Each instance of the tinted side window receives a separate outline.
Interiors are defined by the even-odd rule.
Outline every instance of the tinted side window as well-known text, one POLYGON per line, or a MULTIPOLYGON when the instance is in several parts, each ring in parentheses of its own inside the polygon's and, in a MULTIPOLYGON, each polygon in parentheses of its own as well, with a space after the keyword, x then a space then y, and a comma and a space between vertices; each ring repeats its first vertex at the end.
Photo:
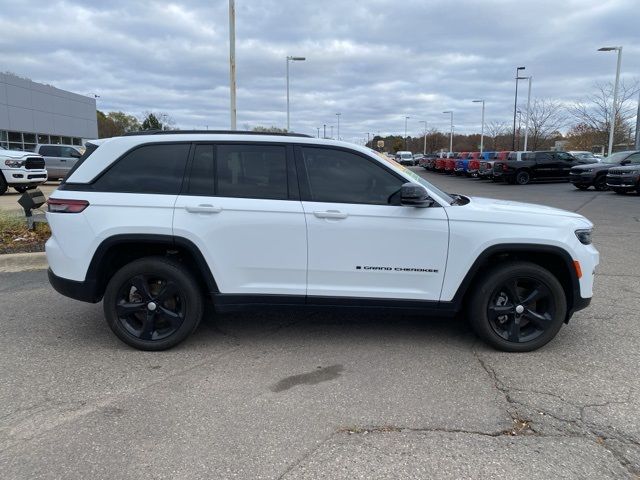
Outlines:
POLYGON ((308 179, 310 200, 320 202, 353 203, 386 205, 392 203, 391 197, 399 191, 404 181, 374 162, 358 155, 343 151, 323 148, 302 147, 303 159, 308 179))
POLYGON ((42 146, 39 151, 39 154, 44 156, 59 157, 60 155, 60 147, 54 146, 42 146))
POLYGON ((194 157, 191 168, 190 175, 188 193, 195 195, 215 196, 214 169, 215 169, 214 158, 214 145, 195 145, 194 157))
POLYGON ((215 192, 216 196, 231 197, 273 199, 288 199, 286 147, 277 145, 247 145, 220 145, 216 146, 215 165, 215 192))
POLYGON ((640 164, 640 153, 636 153, 629 156, 625 159, 626 161, 632 164, 640 164))
POLYGON ((574 161, 575 159, 573 156, 565 152, 558 152, 556 154, 559 159, 565 161, 574 161))
POLYGON ((547 152, 539 152, 535 154, 535 160, 539 162, 551 162, 553 159, 551 153, 547 152))
POLYGON ((94 189, 100 191, 140 193, 177 194, 180 189, 190 146, 189 144, 156 144, 143 146, 133 150, 120 159, 93 183, 94 189))
POLYGON ((61 157, 70 158, 78 158, 80 157, 80 153, 78 151, 71 147, 66 147, 62 146, 64 147, 59 147, 61 150, 61 157))

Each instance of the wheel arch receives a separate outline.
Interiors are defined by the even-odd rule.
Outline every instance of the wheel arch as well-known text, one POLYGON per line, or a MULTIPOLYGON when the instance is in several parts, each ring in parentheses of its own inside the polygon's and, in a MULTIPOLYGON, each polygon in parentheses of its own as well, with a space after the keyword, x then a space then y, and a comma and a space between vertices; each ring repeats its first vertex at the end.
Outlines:
POLYGON ((456 311, 462 310, 468 301, 468 297, 484 272, 501 262, 519 260, 537 264, 550 271, 560 282, 565 292, 567 304, 567 317, 565 321, 569 320, 573 313, 576 302, 580 297, 580 291, 579 280, 575 271, 574 260, 569 252, 558 246, 534 244, 502 244, 489 247, 482 252, 476 259, 462 281, 450 303, 456 311))
POLYGON ((108 282, 115 272, 127 263, 144 257, 161 255, 175 258, 186 265, 194 274, 198 282, 206 293, 215 293, 219 292, 218 286, 212 273, 202 254, 196 245, 188 239, 168 235, 146 234, 122 234, 107 238, 97 248, 90 263, 86 276, 85 283, 94 285, 93 299, 96 303, 102 298, 108 282))

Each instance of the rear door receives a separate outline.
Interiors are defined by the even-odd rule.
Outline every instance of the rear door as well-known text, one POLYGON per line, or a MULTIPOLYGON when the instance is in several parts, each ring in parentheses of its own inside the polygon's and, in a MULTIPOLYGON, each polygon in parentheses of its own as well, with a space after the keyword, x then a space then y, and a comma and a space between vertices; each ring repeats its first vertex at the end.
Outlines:
POLYGON ((399 189, 407 180, 377 161, 357 152, 333 147, 304 146, 296 148, 296 161, 308 233, 308 297, 337 297, 439 300, 446 263, 448 243, 448 220, 443 207, 423 208, 408 207, 399 205, 399 189))
POLYGON ((197 246, 205 258, 222 294, 245 295, 265 294, 298 295, 302 303, 306 292, 307 244, 305 219, 298 192, 291 147, 282 143, 198 143, 193 146, 187 182, 176 201, 173 226, 174 236, 186 238, 197 246))
POLYGON ((557 177, 560 167, 558 161, 554 156, 552 152, 537 152, 535 155, 535 165, 533 165, 531 170, 535 178, 546 179, 557 177))
POLYGON ((581 162, 577 159, 571 155, 565 152, 557 152, 554 154, 557 159, 559 167, 558 173, 557 171, 555 176, 562 178, 569 178, 571 168, 582 163, 588 163, 586 162, 581 162))

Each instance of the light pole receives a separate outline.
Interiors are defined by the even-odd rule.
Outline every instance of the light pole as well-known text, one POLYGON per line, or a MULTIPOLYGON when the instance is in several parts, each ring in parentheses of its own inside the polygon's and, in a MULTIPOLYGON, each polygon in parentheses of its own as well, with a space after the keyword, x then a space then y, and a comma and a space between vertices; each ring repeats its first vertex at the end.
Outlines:
POLYGON ((612 116, 609 135, 608 152, 608 156, 611 156, 612 152, 614 136, 615 121, 616 121, 617 96, 620 72, 621 63, 622 45, 617 47, 602 47, 597 50, 600 51, 618 51, 617 64, 616 75, 614 87, 613 101, 612 116))
POLYGON ((405 124, 404 141, 404 146, 405 152, 407 149, 407 121, 410 117, 409 116, 405 116, 405 124))
POLYGON ((290 84, 289 65, 290 61, 305 61, 306 59, 305 57, 287 56, 286 59, 286 93, 287 99, 286 97, 287 103, 287 131, 290 131, 290 84))
POLYGON ((427 126, 427 121, 419 121, 419 123, 423 123, 424 125, 424 138, 423 151, 423 155, 426 155, 426 144, 427 126))
POLYGON ((323 124, 323 139, 324 139, 328 138, 326 136, 326 124, 323 124))
POLYGON ((443 114, 450 114, 450 144, 449 153, 452 153, 453 149, 452 147, 453 143, 453 111, 444 111, 443 114))
POLYGON ((331 139, 335 138, 333 136, 333 132, 334 126, 332 125, 330 125, 330 137, 331 139))
POLYGON ((340 140, 340 119, 341 113, 336 113, 337 119, 337 139, 340 140))
POLYGON ((229 0, 229 40, 230 54, 229 58, 230 64, 230 117, 231 130, 236 130, 236 117, 237 113, 236 106, 236 72, 235 49, 235 0, 229 0))
POLYGON ((367 147, 370 141, 370 132, 367 132, 367 145, 366 143, 367 147))
POLYGON ((639 91, 638 106, 636 121, 636 125, 635 142, 635 148, 636 150, 640 150, 640 93, 639 91))
POLYGON ((519 71, 521 70, 525 70, 526 67, 517 67, 516 72, 516 78, 515 97, 514 104, 513 125, 512 148, 512 150, 515 150, 516 120, 517 101, 518 97, 518 87, 519 71))
POLYGON ((320 138, 320 127, 317 127, 317 138, 320 138))
POLYGON ((481 136, 480 153, 483 153, 483 148, 484 142, 483 144, 484 136, 484 128, 485 108, 485 101, 486 100, 483 99, 479 100, 473 100, 473 103, 482 103, 481 127, 481 136))
POLYGON ((530 117, 530 101, 531 97, 532 75, 527 77, 519 77, 519 79, 528 79, 528 90, 527 103, 525 123, 525 132, 524 145, 523 150, 527 152, 528 144, 528 132, 530 117))

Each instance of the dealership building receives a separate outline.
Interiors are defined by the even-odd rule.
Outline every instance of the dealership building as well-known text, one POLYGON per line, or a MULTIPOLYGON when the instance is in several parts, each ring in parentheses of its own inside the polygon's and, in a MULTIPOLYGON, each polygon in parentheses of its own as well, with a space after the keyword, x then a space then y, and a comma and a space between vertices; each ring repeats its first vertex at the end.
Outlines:
POLYGON ((95 97, 68 92, 49 85, 42 84, 7 73, 0 73, 0 145, 6 148, 17 150, 33 150, 36 144, 45 143, 82 145, 85 140, 98 138, 95 97))

